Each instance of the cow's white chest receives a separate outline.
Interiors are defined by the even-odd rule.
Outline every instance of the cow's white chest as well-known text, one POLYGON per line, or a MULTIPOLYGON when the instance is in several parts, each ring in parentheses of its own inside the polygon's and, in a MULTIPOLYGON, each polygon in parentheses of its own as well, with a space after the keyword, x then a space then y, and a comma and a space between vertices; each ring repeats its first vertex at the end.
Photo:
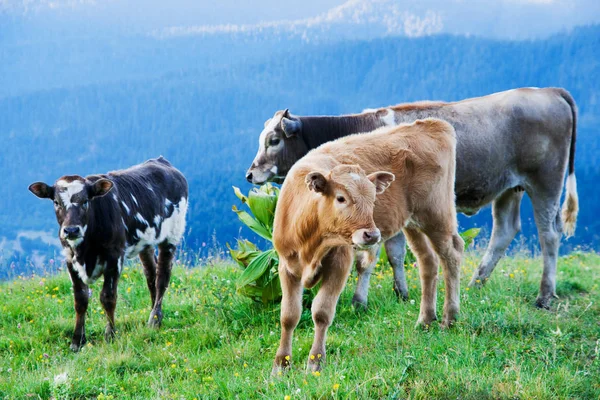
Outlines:
POLYGON ((94 283, 104 272, 106 267, 105 263, 101 263, 97 260, 93 271, 91 275, 88 275, 87 273, 85 264, 81 264, 75 260, 73 260, 72 265, 75 270, 83 282, 88 285, 94 283))

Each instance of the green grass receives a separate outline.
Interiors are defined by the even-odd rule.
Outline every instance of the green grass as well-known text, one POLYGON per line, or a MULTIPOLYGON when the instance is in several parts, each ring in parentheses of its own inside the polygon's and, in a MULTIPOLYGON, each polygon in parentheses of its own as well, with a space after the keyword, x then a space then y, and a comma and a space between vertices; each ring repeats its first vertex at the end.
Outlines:
POLYGON ((410 302, 398 302, 392 292, 390 268, 379 267, 372 280, 369 309, 366 313, 354 313, 350 302, 355 283, 354 275, 342 295, 327 342, 328 363, 319 377, 305 372, 305 363, 312 340, 312 319, 306 309, 295 334, 292 370, 286 375, 271 380, 270 368, 279 340, 279 306, 261 306, 235 294, 234 281, 241 270, 228 264, 191 269, 176 267, 166 296, 164 325, 158 332, 144 327, 150 311, 148 294, 141 269, 136 263, 128 266, 120 282, 117 312, 117 339, 108 345, 103 339, 105 321, 98 298, 101 282, 95 283, 87 321, 88 345, 77 355, 69 351, 74 315, 70 281, 64 272, 54 277, 22 279, 0 285, 0 398, 138 398, 149 399, 266 398, 270 399, 299 398, 534 398, 600 398, 600 255, 576 252, 559 260, 558 299, 550 312, 534 308, 541 271, 541 260, 521 257, 503 259, 485 288, 466 290, 466 283, 479 258, 470 254, 463 266, 460 321, 450 330, 442 331, 436 323, 427 331, 415 329, 420 297, 417 270, 409 267, 410 302))

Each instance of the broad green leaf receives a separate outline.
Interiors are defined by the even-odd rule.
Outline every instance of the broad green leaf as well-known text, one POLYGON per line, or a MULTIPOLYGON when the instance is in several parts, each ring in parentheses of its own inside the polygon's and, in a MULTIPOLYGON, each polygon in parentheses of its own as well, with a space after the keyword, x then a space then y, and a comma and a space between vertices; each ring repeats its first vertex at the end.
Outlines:
POLYGON ((249 194, 247 203, 254 217, 265 227, 269 230, 272 230, 275 209, 277 201, 277 195, 273 190, 269 191, 268 189, 262 190, 262 186, 260 190, 252 190, 249 194))
POLYGON ((248 202, 247 201, 247 197, 241 193, 240 189, 238 187, 232 186, 233 189, 236 196, 244 203, 248 202))
POLYGON ((237 280, 236 285, 238 289, 256 281, 259 278, 270 268, 272 262, 277 253, 273 250, 269 250, 264 252, 253 259, 252 261, 237 280))
POLYGON ((282 295, 282 292, 280 284, 279 276, 277 274, 264 288, 262 294, 262 302, 266 304, 267 303, 275 301, 280 299, 282 295))
POLYGON ((479 228, 471 228, 471 229, 461 232, 460 235, 463 239, 465 244, 464 247, 465 251, 467 249, 478 235, 479 234, 481 229, 479 228))
POLYGON ((236 212, 240 221, 250 228, 253 231, 260 236, 270 241, 272 240, 271 232, 249 214, 247 212, 237 209, 237 207, 233 206, 232 211, 236 212))

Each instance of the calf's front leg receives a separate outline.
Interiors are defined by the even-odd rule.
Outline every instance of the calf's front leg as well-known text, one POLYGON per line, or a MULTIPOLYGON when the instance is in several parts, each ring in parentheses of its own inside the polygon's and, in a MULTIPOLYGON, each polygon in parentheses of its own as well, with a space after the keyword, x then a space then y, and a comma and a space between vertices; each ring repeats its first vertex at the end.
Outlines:
POLYGON ((328 329, 332 322, 335 315, 337 303, 340 295, 345 285, 351 269, 353 258, 353 249, 349 246, 345 246, 332 249, 323 260, 322 267, 322 276, 321 285, 312 305, 312 316, 315 327, 315 331, 313 344, 311 348, 308 363, 308 369, 312 371, 319 371, 322 367, 325 361, 325 344, 328 329))
POLYGON ((86 344, 85 327, 85 319, 88 306, 89 294, 88 286, 82 281, 78 273, 73 268, 72 264, 68 262, 67 267, 69 273, 73 284, 74 304, 76 315, 75 326, 70 349, 75 352, 77 352, 86 344))
POLYGON ((109 342, 113 339, 115 328, 114 316, 117 302, 117 288, 120 272, 120 268, 121 258, 112 258, 107 261, 106 269, 104 275, 104 281, 102 290, 100 296, 100 300, 105 311, 107 319, 107 322, 105 330, 105 340, 109 342))

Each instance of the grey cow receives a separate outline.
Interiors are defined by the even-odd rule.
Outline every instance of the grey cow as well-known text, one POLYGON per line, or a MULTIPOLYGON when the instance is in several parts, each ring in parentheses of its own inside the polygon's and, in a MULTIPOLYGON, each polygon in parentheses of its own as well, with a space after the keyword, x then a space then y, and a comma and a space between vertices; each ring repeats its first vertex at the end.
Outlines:
MULTIPOLYGON (((282 182, 292 165, 312 149, 328 141, 351 134, 371 131, 382 126, 406 123, 429 117, 439 118, 450 122, 455 128, 458 140, 455 188, 457 211, 473 216, 485 205, 492 203, 493 223, 492 236, 483 258, 469 285, 478 285, 486 281, 520 228, 520 205, 524 191, 531 197, 543 255, 544 269, 536 306, 549 309, 551 299, 555 297, 557 256, 562 231, 569 237, 574 233, 578 210, 578 200, 574 167, 577 110, 574 100, 566 90, 559 88, 521 88, 456 102, 417 102, 364 111, 360 114, 337 116, 292 116, 288 110, 276 112, 272 119, 267 120, 259 139, 259 150, 246 176, 247 180, 255 184, 271 181, 282 182), (561 214, 559 204, 568 163, 567 193, 561 214)), ((394 289, 399 296, 406 298, 408 293, 404 271, 405 237, 400 234, 386 241, 385 247, 394 272, 394 289)), ((360 261, 371 257, 357 257, 359 280, 353 299, 354 305, 366 305, 370 277, 375 263, 365 265, 360 261)))

